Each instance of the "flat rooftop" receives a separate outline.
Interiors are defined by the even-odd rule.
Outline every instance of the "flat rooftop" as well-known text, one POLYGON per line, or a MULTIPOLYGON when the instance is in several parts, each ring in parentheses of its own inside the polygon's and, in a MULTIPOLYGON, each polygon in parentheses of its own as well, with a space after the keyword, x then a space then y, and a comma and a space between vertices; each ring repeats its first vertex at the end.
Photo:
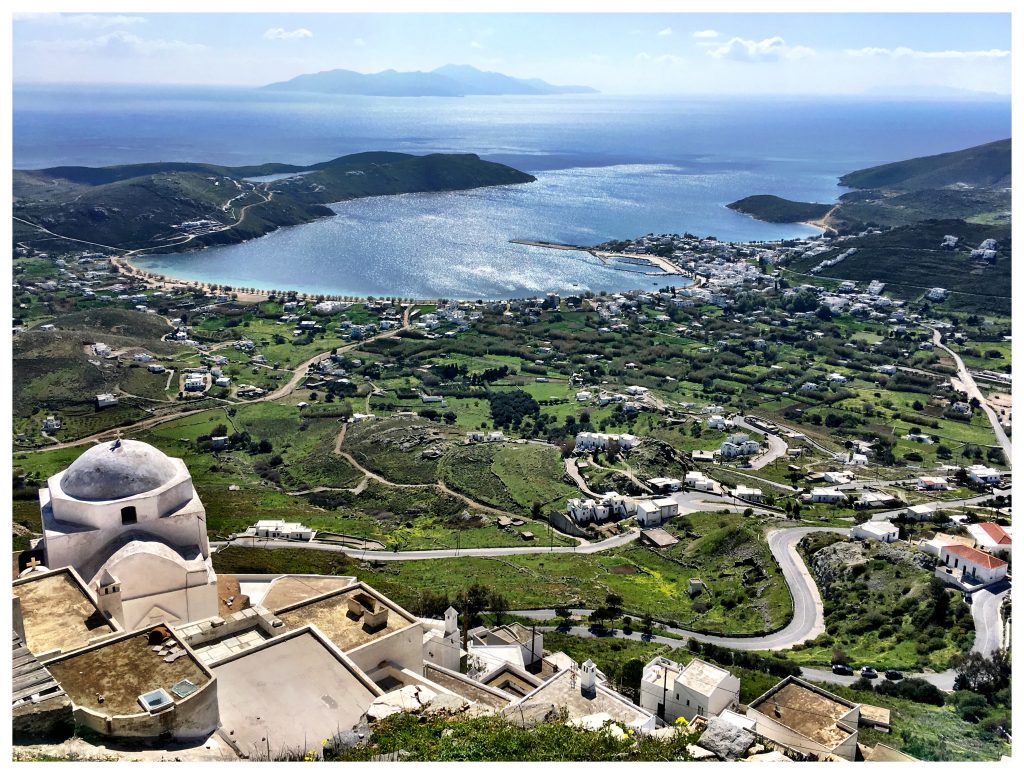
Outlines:
POLYGON ((383 627, 370 631, 364 626, 363 617, 353 618, 349 612, 348 601, 353 595, 369 593, 362 587, 357 585, 348 590, 322 599, 300 604, 285 611, 274 611, 290 630, 310 624, 314 625, 342 651, 348 651, 414 624, 416 620, 401 613, 395 606, 383 602, 376 596, 377 603, 386 606, 389 611, 386 623, 383 627))
POLYGON ((53 574, 30 575, 24 580, 14 585, 13 592, 20 600, 25 632, 25 644, 35 654, 40 655, 58 649, 66 652, 87 646, 91 638, 112 633, 116 630, 96 607, 91 598, 67 569, 53 574))
POLYGON ((850 732, 838 727, 837 722, 851 711, 854 705, 831 698, 824 692, 813 690, 797 682, 787 682, 779 689, 770 692, 750 707, 805 737, 831 749, 850 736, 850 732))
POLYGON ((693 659, 684 668, 681 675, 683 684, 696 690, 705 695, 710 695, 723 681, 729 677, 730 673, 726 670, 708 663, 700 659, 693 659))
POLYGON ((597 684, 593 698, 583 695, 581 688, 582 676, 569 671, 561 671, 533 692, 506 710, 503 714, 513 713, 520 704, 549 703, 566 709, 570 720, 577 719, 600 713, 606 713, 614 720, 622 723, 640 725, 649 720, 650 714, 623 698, 597 684))
POLYGON ((279 752, 284 749, 320 750, 322 740, 354 726, 378 694, 367 677, 353 664, 341 659, 308 629, 270 640, 265 646, 247 651, 238 657, 215 667, 222 733, 246 756, 279 752))
POLYGON ((170 694, 173 685, 186 678, 200 688, 209 681, 208 676, 188 653, 170 663, 151 649, 147 630, 94 648, 47 665, 51 673, 75 704, 105 715, 130 715, 144 712, 137 700, 140 695, 162 687, 170 694))
POLYGON ((461 674, 444 671, 425 661, 424 666, 424 677, 437 684, 468 700, 493 709, 498 709, 508 705, 507 704, 515 698, 511 696, 503 697, 482 688, 480 684, 461 674))
POLYGON ((355 582, 355 577, 325 576, 287 575, 278 578, 272 581, 259 604, 271 611, 276 611, 330 592, 352 586, 355 582))

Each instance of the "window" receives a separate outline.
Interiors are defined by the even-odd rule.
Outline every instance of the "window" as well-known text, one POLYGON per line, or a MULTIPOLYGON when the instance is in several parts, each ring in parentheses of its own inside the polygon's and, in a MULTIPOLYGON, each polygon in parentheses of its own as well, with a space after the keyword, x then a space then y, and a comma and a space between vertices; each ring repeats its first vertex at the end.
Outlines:
POLYGON ((688 698, 686 701, 686 706, 689 707, 690 705, 690 701, 688 698))
POLYGON ((133 506, 128 506, 121 509, 121 517, 122 525, 129 525, 137 523, 137 517, 136 508, 133 506))

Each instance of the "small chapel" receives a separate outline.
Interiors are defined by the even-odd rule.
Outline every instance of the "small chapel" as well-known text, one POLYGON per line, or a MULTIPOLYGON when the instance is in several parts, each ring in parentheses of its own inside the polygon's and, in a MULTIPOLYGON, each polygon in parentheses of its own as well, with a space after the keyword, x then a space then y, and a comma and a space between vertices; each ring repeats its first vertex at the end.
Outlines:
POLYGON ((141 441, 119 439, 98 444, 81 455, 68 468, 47 479, 47 487, 39 491, 43 533, 43 566, 30 567, 26 572, 73 567, 95 592, 101 611, 128 631, 158 623, 182 624, 218 615, 218 590, 207 538, 205 511, 184 463, 141 441))

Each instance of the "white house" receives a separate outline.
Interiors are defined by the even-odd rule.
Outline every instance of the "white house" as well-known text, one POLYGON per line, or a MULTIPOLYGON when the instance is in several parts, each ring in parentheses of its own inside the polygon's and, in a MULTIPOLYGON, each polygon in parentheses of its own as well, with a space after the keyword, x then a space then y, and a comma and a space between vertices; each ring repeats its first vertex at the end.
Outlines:
POLYGON ((671 726, 680 716, 689 721, 700 715, 708 718, 716 716, 738 703, 740 680, 728 671, 697 658, 693 659, 684 667, 666 658, 657 657, 645 666, 641 681, 640 706, 662 719, 671 726))
POLYGON ((948 479, 941 477, 926 476, 917 478, 917 487, 922 490, 929 491, 944 491, 949 489, 948 479))
POLYGON ((748 456, 756 454, 760 451, 760 444, 756 441, 751 440, 747 434, 743 433, 733 433, 719 446, 719 452, 722 457, 726 459, 743 456, 748 456))
POLYGON ((763 502, 763 494, 761 489, 749 487, 741 484, 736 486, 733 490, 733 495, 737 498, 748 502, 757 503, 763 502))
POLYGON ((715 414, 710 417, 706 420, 708 428, 723 430, 729 425, 723 416, 715 414))
POLYGON ((636 520, 643 527, 659 526, 662 522, 660 510, 651 500, 642 500, 637 502, 636 507, 636 520))
POLYGON ((294 522, 286 522, 282 520, 259 520, 252 529, 257 537, 276 539, 310 541, 314 534, 314 530, 304 526, 300 523, 294 522))
POLYGON ((687 486, 698 491, 714 492, 714 486, 715 482, 700 471, 689 471, 686 475, 685 481, 687 486))
POLYGON ((118 405, 119 400, 117 396, 107 393, 102 394, 97 394, 95 399, 97 408, 109 407, 118 405))
POLYGON ((969 479, 977 483, 989 485, 996 485, 1001 482, 1002 474, 1000 471, 983 465, 973 465, 967 468, 967 472, 969 479))
POLYGON ((832 504, 844 502, 847 496, 841 490, 834 488, 812 488, 810 495, 810 501, 817 503, 825 503, 832 504))
POLYGON ((602 495, 599 500, 576 498, 568 499, 567 504, 567 510, 570 517, 579 525, 603 521, 614 518, 618 519, 624 518, 637 510, 635 502, 614 492, 609 492, 602 495))
POLYGON ((942 547, 940 554, 941 566, 936 568, 936 575, 947 582, 951 579, 966 585, 989 584, 1005 578, 1008 568, 1007 562, 977 549, 957 544, 942 547))
POLYGON ((898 369, 896 365, 891 364, 889 365, 885 365, 879 366, 876 370, 880 373, 887 375, 894 375, 898 369))
POLYGON ((843 470, 845 471, 828 471, 823 473, 822 477, 825 482, 831 484, 846 484, 853 480, 854 476, 851 472, 843 470))
POLYGON ((1000 525, 993 522, 984 522, 976 524, 972 524, 967 527, 969 534, 974 538, 977 548, 991 554, 1002 557, 1008 557, 1012 552, 1012 537, 1009 531, 1000 525))
POLYGON ((682 482, 678 479, 665 477, 656 477, 648 480, 647 483, 653 489, 658 492, 676 492, 680 490, 682 486, 682 482))
POLYGON ((854 526, 851 532, 853 538, 861 540, 874 540, 886 543, 891 543, 899 539, 899 528, 888 521, 869 521, 855 526, 854 526))
POLYGON ((628 433, 616 434, 611 434, 595 432, 583 432, 576 435, 576 449, 580 451, 586 451, 598 449, 606 450, 612 442, 617 442, 621 450, 627 451, 639 444, 639 438, 628 433))
POLYGON ((645 395, 649 392, 648 388, 636 385, 631 385, 626 387, 626 393, 632 395, 637 396, 641 396, 645 395))

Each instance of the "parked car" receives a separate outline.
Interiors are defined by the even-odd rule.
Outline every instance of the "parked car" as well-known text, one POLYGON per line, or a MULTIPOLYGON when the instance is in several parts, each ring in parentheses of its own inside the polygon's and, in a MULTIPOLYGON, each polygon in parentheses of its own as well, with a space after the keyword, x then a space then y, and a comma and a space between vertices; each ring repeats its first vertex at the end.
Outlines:
POLYGON ((892 669, 887 669, 884 674, 885 678, 889 680, 895 681, 903 679, 903 675, 900 671, 892 669))
POLYGON ((869 666, 863 666, 860 671, 861 676, 868 679, 873 679, 877 678, 878 674, 876 670, 869 666))
POLYGON ((832 673, 840 675, 853 675, 854 671, 850 666, 843 664, 834 664, 832 667, 832 673))

